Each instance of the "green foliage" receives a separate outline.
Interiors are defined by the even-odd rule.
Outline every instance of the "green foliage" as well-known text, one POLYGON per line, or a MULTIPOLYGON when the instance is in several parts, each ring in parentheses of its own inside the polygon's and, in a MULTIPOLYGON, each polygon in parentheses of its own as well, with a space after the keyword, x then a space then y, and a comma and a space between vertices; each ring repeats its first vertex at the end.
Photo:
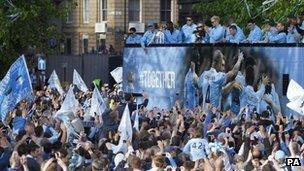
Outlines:
POLYGON ((196 11, 201 13, 204 19, 209 18, 214 15, 220 16, 221 20, 224 22, 228 21, 229 18, 234 18, 237 23, 242 27, 246 26, 247 19, 254 18, 259 23, 257 24, 262 24, 267 18, 276 22, 281 21, 286 21, 286 17, 290 14, 296 14, 300 13, 304 11, 304 0, 274 0, 277 1, 275 4, 270 3, 267 5, 262 6, 263 0, 212 0, 214 1, 204 2, 204 1, 194 6, 194 8, 196 11), (270 8, 266 11, 268 5, 270 8))
POLYGON ((47 53, 50 52, 50 47, 48 44, 50 38, 54 38, 59 41, 62 37, 60 27, 60 20, 65 18, 67 15, 73 8, 75 4, 73 0, 63 0, 63 2, 58 5, 54 3, 54 0, 0 0, 0 72, 0 79, 5 74, 8 68, 13 61, 20 55, 26 52, 29 46, 34 47, 41 52, 47 53))

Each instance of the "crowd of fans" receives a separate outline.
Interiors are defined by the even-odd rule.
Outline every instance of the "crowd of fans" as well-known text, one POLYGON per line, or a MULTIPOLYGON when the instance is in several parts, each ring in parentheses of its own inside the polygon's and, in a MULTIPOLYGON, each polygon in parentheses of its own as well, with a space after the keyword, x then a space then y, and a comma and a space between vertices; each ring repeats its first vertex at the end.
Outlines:
POLYGON ((119 85, 110 88, 106 83, 101 88, 101 94, 107 104, 107 110, 100 115, 89 115, 90 101, 92 97, 92 91, 82 92, 76 88, 74 90, 76 98, 79 104, 72 113, 66 113, 73 120, 67 125, 62 118, 55 117, 62 104, 64 97, 55 90, 45 87, 41 90, 35 90, 35 99, 33 103, 23 99, 15 109, 8 114, 5 123, 1 123, 0 132, 0 171, 25 171, 90 170, 94 171, 103 170, 150 170, 154 171, 169 170, 177 170, 190 171, 194 170, 213 171, 239 171, 243 170, 268 171, 298 171, 303 170, 304 161, 303 118, 295 115, 287 115, 281 112, 277 94, 273 85, 267 76, 263 76, 256 86, 253 61, 249 59, 244 60, 241 52, 232 70, 226 73, 223 69, 225 65, 223 54, 219 51, 214 51, 212 69, 205 71, 199 79, 194 72, 194 64, 192 64, 185 80, 185 97, 183 101, 178 100, 172 108, 168 110, 158 108, 146 109, 149 102, 149 95, 143 92, 141 104, 136 103, 132 94, 123 93, 119 85), (126 105, 128 105, 133 126, 137 112, 139 117, 139 129, 134 129, 132 139, 124 141, 121 147, 116 149, 121 137, 118 128, 126 105), (287 166, 285 161, 286 157, 299 159, 302 166, 287 166), (197 99, 199 90, 202 89, 203 100, 197 99), (244 63, 245 69, 240 69, 241 63, 244 63))
POLYGON ((141 44, 142 48, 151 44, 169 44, 192 43, 299 43, 303 42, 304 28, 304 15, 295 16, 291 15, 287 17, 288 23, 281 22, 275 23, 269 22, 265 22, 261 29, 253 19, 248 20, 247 26, 250 31, 247 36, 244 34, 243 29, 238 26, 233 19, 230 19, 225 26, 222 26, 219 16, 214 16, 210 19, 211 23, 211 27, 204 22, 194 23, 191 17, 186 17, 187 23, 180 28, 175 28, 173 22, 169 20, 166 24, 148 23, 148 29, 143 36, 136 33, 136 29, 134 27, 130 28, 129 33, 130 33, 126 40, 126 44, 141 44))

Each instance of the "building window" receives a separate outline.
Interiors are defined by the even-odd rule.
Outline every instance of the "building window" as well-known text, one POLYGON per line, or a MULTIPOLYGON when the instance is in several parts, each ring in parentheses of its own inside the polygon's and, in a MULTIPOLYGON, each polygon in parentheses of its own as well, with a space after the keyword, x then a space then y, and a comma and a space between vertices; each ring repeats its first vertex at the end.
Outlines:
POLYGON ((107 21, 107 0, 100 0, 101 8, 101 21, 107 21))
POLYGON ((83 22, 85 23, 89 23, 89 0, 83 0, 83 22))
POLYGON ((170 21, 171 19, 171 0, 160 0, 160 17, 162 22, 170 21))
POLYGON ((73 19, 73 10, 71 9, 68 8, 70 8, 68 3, 64 4, 66 5, 66 8, 70 10, 67 11, 66 19, 66 23, 72 23, 73 19))
POLYGON ((72 52, 72 42, 71 38, 67 38, 66 41, 66 52, 69 56, 72 52))
POLYGON ((72 15, 72 11, 70 11, 67 13, 66 22, 67 23, 72 23, 73 20, 72 15))
POLYGON ((89 51, 89 35, 87 33, 83 33, 82 36, 82 50, 83 54, 87 54, 89 51))
POLYGON ((84 54, 87 54, 89 51, 89 46, 88 48, 89 43, 89 39, 88 38, 84 38, 83 41, 83 50, 84 54))
POLYGON ((129 0, 129 22, 139 22, 140 20, 140 0, 129 0))

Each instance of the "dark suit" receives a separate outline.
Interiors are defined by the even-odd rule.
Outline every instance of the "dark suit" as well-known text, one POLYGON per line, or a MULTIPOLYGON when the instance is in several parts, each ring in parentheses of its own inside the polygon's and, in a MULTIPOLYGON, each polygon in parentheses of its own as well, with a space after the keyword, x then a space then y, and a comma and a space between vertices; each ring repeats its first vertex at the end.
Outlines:
POLYGON ((30 157, 27 157, 27 161, 28 167, 30 171, 40 171, 41 169, 41 167, 39 163, 34 159, 30 157))
POLYGON ((9 160, 12 154, 12 150, 8 148, 4 148, 6 149, 1 149, 4 151, 0 152, 0 169, 1 171, 6 169, 10 165, 9 160))

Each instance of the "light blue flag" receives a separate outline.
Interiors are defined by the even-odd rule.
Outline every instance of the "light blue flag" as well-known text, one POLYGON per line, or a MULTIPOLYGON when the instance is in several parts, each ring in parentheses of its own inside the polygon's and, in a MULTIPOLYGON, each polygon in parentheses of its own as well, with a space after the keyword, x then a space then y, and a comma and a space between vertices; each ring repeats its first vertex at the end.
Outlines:
POLYGON ((22 100, 27 99, 32 99, 32 87, 28 70, 24 56, 23 55, 17 59, 11 66, 6 75, 2 80, 0 84, 0 113, 1 121, 4 122, 8 113, 13 110, 18 103, 22 100))

